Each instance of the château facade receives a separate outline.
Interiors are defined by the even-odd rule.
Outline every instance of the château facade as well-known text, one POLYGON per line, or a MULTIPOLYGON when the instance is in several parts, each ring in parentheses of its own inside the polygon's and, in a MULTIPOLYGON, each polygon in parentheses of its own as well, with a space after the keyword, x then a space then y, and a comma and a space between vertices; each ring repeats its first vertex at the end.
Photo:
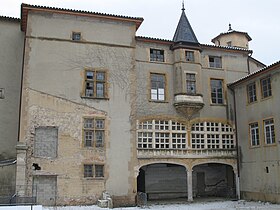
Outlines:
POLYGON ((14 46, 17 52, 23 52, 13 73, 6 76, 10 79, 15 73, 21 85, 14 91, 21 96, 17 98, 19 117, 10 120, 20 126, 6 125, 15 130, 19 129, 18 136, 11 136, 14 142, 9 148, 16 154, 16 195, 24 197, 36 197, 38 203, 45 205, 84 205, 96 203, 104 191, 111 194, 114 206, 134 205, 137 193, 142 192, 146 193, 149 199, 185 198, 189 201, 201 196, 240 197, 240 174, 238 164, 238 144, 236 136, 236 113, 235 94, 227 85, 266 66, 250 56, 253 52, 249 47, 250 36, 246 33, 233 30, 223 33, 212 39, 213 45, 199 43, 183 9, 173 40, 167 40, 136 36, 137 29, 141 26, 143 19, 139 18, 22 4, 21 11, 21 19, 1 18, 0 24, 16 25, 13 32, 18 34, 18 42, 25 44, 14 46))

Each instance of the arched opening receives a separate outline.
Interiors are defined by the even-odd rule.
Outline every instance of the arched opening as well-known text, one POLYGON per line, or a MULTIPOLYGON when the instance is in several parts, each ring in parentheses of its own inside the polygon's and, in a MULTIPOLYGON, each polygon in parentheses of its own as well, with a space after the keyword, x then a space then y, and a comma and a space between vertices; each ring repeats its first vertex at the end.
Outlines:
POLYGON ((139 171, 139 174, 137 178, 137 191, 146 193, 148 200, 176 199, 177 198, 187 198, 187 177, 186 168, 183 166, 175 164, 163 163, 156 163, 158 164, 153 164, 142 166, 139 171))
POLYGON ((234 172, 232 166, 224 164, 218 163, 207 163, 199 165, 193 167, 193 194, 194 198, 205 197, 215 197, 232 198, 236 198, 235 177, 234 172))

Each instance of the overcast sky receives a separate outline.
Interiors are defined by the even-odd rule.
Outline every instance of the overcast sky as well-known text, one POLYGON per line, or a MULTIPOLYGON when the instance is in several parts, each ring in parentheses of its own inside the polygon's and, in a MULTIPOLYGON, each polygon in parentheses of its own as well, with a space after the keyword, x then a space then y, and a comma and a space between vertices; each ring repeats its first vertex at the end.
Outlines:
MULTIPOLYGON (((280 11, 280 0, 189 0, 185 0, 186 14, 200 43, 207 44, 211 44, 211 39, 220 33, 228 31, 228 24, 231 23, 234 30, 248 32, 252 39, 249 46, 253 53, 253 57, 268 65, 280 60, 280 11)), ((182 0, 87 0, 5 0, 1 0, 0 15, 5 16, 20 17, 20 6, 22 2, 29 4, 57 7, 105 13, 138 17, 143 17, 144 21, 138 30, 136 35, 172 40, 176 27, 181 14, 182 0)))

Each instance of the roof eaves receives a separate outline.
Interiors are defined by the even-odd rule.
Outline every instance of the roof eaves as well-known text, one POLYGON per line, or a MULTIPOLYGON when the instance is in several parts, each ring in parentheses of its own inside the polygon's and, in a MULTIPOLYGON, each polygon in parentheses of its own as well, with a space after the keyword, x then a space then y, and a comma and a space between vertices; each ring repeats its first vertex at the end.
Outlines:
POLYGON ((138 36, 134 37, 136 38, 136 40, 140 41, 151 42, 160 43, 167 44, 171 44, 174 42, 171 40, 163 39, 150 37, 138 36))
POLYGON ((248 40, 249 41, 253 40, 252 39, 247 32, 244 32, 232 30, 233 31, 224 32, 219 34, 219 35, 215 37, 210 41, 214 43, 216 39, 218 39, 220 36, 228 34, 235 33, 244 34, 248 40))
MULTIPOLYGON (((73 14, 77 14, 85 16, 97 17, 101 18, 112 19, 123 21, 135 22, 136 24, 136 28, 138 29, 143 21, 144 19, 141 17, 132 17, 128 16, 116 15, 104 13, 93 12, 89 11, 79 10, 69 9, 52 7, 35 5, 31 5, 22 3, 21 8, 21 16, 24 20, 22 24, 27 24, 26 23, 26 17, 28 13, 29 10, 52 12, 61 13, 73 14)), ((25 28, 24 25, 22 27, 23 30, 25 28)))
POLYGON ((249 49, 235 47, 225 46, 212 45, 206 44, 201 44, 202 47, 212 48, 216 48, 228 50, 234 50, 241 51, 249 53, 250 53, 254 52, 251 50, 247 50, 249 49))
POLYGON ((257 76, 260 74, 265 72, 268 71, 272 70, 278 66, 280 67, 280 60, 270 65, 263 68, 245 76, 229 84, 228 86, 233 87, 248 79, 252 77, 257 76))
POLYGON ((20 22, 20 18, 11 17, 5 16, 0 16, 0 20, 8 21, 15 22, 20 22))

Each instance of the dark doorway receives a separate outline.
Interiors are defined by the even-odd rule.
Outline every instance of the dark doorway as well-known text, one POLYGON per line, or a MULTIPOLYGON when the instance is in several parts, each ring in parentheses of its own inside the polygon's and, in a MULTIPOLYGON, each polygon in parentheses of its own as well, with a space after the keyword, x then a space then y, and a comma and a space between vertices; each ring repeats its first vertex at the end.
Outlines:
POLYGON ((142 169, 140 169, 139 172, 139 174, 137 178, 137 191, 140 192, 145 192, 145 171, 142 169))
POLYGON ((205 191, 205 173, 203 172, 198 172, 197 175, 197 195, 199 196, 204 195, 205 191))

